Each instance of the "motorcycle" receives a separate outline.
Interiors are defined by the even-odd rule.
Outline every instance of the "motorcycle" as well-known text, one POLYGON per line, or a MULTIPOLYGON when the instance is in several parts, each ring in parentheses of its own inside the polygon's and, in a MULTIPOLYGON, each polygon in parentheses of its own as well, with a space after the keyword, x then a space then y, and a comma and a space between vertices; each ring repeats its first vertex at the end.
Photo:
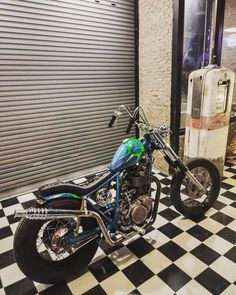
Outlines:
POLYGON ((104 240, 109 246, 115 246, 137 234, 144 235, 156 219, 161 190, 161 183, 152 171, 153 153, 157 149, 168 163, 175 170, 170 186, 170 197, 175 209, 188 218, 196 218, 202 215, 212 207, 220 192, 220 174, 215 164, 209 160, 201 158, 195 159, 185 164, 176 154, 164 139, 171 133, 170 129, 164 124, 157 128, 150 125, 142 108, 138 106, 133 112, 123 105, 114 112, 108 126, 112 127, 124 111, 129 115, 129 122, 126 133, 130 133, 133 124, 144 134, 141 139, 134 138, 125 139, 116 152, 108 169, 104 171, 100 171, 90 183, 77 185, 69 183, 56 183, 40 187, 37 195, 35 208, 15 211, 15 216, 21 218, 14 237, 14 249, 15 259, 22 272, 30 279, 43 283, 51 284, 69 280, 83 271, 95 255, 100 241, 104 240))

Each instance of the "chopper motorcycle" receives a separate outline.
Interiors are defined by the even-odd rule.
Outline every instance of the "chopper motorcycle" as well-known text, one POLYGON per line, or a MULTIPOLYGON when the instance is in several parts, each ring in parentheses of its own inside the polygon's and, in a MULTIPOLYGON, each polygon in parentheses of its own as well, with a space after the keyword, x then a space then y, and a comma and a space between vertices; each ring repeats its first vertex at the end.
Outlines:
POLYGON ((150 125, 142 108, 138 107, 132 112, 122 104, 114 113, 108 126, 112 127, 124 111, 129 115, 129 123, 126 131, 128 135, 134 123, 144 136, 140 139, 132 138, 124 140, 116 152, 107 170, 99 172, 91 183, 77 185, 68 183, 56 183, 44 186, 39 188, 35 208, 16 211, 15 216, 21 218, 14 237, 14 252, 16 261, 20 269, 30 279, 43 283, 51 284, 69 280, 82 272, 94 257, 101 239, 111 246, 115 246, 137 234, 143 235, 156 219, 161 189, 160 182, 152 171, 153 152, 158 150, 164 158, 173 168, 175 172, 170 185, 170 197, 175 209, 188 218, 197 218, 210 209, 217 198, 220 190, 220 174, 215 164, 209 160, 201 158, 195 159, 185 164, 164 140, 170 133, 170 129, 164 124, 157 128, 150 125))

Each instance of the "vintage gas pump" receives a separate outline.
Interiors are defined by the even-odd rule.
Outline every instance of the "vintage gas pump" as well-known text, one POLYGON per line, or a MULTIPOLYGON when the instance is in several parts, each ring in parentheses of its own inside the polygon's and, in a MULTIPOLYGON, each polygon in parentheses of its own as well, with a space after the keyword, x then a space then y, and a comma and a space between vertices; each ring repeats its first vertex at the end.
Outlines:
POLYGON ((227 139, 229 124, 234 82, 234 72, 228 69, 218 67, 214 65, 210 65, 202 69, 200 69, 192 72, 189 76, 186 121, 184 155, 186 160, 198 157, 205 157, 215 162, 223 176, 223 171, 226 149, 227 139))

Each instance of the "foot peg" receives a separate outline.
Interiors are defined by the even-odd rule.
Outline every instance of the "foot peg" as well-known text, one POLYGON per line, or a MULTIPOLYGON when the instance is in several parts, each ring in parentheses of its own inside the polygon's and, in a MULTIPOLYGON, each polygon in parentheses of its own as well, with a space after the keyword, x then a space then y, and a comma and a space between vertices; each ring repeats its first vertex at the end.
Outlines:
POLYGON ((138 233, 139 234, 144 235, 146 232, 146 230, 136 225, 135 225, 131 227, 133 228, 132 229, 138 233))

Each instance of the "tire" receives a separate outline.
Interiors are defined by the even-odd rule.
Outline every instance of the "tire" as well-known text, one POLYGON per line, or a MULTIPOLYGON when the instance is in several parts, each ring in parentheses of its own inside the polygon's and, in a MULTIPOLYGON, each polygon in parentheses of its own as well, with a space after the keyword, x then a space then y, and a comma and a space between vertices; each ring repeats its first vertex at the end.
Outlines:
MULTIPOLYGON (((192 219, 203 216, 207 210, 208 211, 211 208, 218 197, 220 192, 221 182, 221 177, 218 169, 216 165, 211 161, 203 158, 199 158, 191 161, 187 163, 187 165, 190 171, 196 168, 203 168, 207 171, 211 178, 211 186, 209 191, 206 200, 195 207, 186 206, 184 202, 181 197, 181 185, 184 183, 185 175, 182 171, 178 170, 174 175, 171 183, 170 194, 171 199, 174 206, 177 211, 178 211, 186 217, 192 219)), ((194 202, 197 203, 197 201, 194 202)))
MULTIPOLYGON (((13 247, 16 262, 23 273, 29 278, 34 281, 47 284, 62 283, 60 282, 69 281, 79 275, 86 267, 92 259, 96 252, 98 247, 98 241, 99 237, 86 244, 68 257, 58 261, 51 261, 43 258, 37 251, 36 242, 40 229, 49 220, 31 220, 24 218, 22 218, 15 233, 13 247)), ((59 200, 55 200, 48 203, 45 207, 49 208, 72 209, 78 209, 80 205, 80 201, 71 199, 63 199, 59 200)), ((90 230, 97 226, 96 221, 92 218, 85 218, 81 220, 81 225, 84 230, 90 230)))

